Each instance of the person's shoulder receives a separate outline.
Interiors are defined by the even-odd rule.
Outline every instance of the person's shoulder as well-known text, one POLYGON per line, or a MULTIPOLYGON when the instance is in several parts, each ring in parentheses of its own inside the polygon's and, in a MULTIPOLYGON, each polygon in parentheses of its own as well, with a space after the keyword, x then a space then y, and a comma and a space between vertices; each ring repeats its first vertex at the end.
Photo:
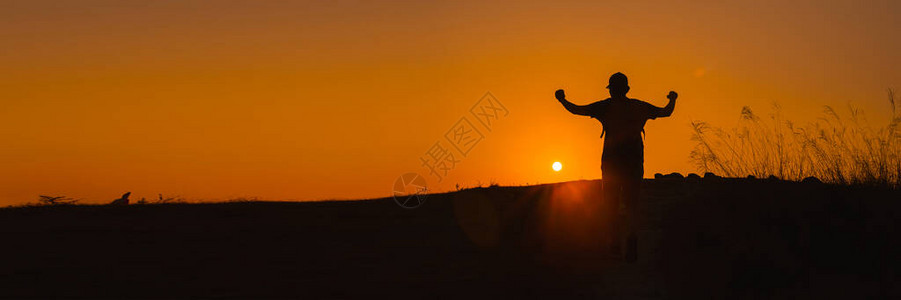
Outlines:
POLYGON ((595 107, 603 106, 607 104, 609 99, 608 97, 608 99, 600 100, 593 102, 589 104, 588 105, 588 106, 595 107))
POLYGON ((642 100, 633 98, 630 98, 628 99, 635 103, 646 104, 651 104, 647 102, 642 100))
POLYGON ((609 97, 608 99, 596 101, 587 105, 591 113, 590 117, 598 118, 603 112, 607 106, 609 102, 609 97))
POLYGON ((645 116, 649 119, 655 119, 660 111, 658 107, 645 101, 637 99, 629 99, 631 100, 636 111, 645 116))
POLYGON ((611 102, 611 98, 607 98, 607 99, 597 101, 591 104, 590 105, 595 108, 599 109, 603 109, 607 107, 611 102))
POLYGON ((642 101, 644 100, 630 98, 631 102, 635 105, 641 106, 644 107, 654 107, 654 105, 649 103, 650 102, 642 101))

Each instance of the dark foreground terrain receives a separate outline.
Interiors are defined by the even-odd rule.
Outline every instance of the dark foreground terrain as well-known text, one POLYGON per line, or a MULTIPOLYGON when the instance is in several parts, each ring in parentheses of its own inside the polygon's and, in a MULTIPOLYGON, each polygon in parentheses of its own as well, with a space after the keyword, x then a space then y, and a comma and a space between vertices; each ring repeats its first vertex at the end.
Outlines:
POLYGON ((265 202, 112 206, 68 206, 0 209, 0 296, 12 298, 85 297, 89 298, 232 297, 323 297, 336 298, 377 296, 506 298, 550 296, 636 298, 680 298, 698 296, 705 298, 898 298, 901 294, 901 248, 899 244, 900 192, 877 189, 748 179, 646 179, 642 194, 639 262, 630 265, 606 255, 598 231, 599 181, 581 181, 539 186, 484 188, 431 196, 419 209, 402 209, 391 199, 337 202, 293 203, 265 202))

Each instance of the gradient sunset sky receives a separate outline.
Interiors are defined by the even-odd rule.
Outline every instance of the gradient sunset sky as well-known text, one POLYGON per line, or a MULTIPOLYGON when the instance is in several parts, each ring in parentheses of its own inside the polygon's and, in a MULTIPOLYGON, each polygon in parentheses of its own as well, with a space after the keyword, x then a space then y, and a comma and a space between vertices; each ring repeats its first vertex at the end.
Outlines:
POLYGON ((419 160, 488 91, 509 110, 440 183, 428 175, 430 188, 438 191, 493 182, 514 185, 600 178, 601 125, 592 119, 569 115, 553 97, 555 89, 563 88, 572 102, 584 105, 607 97, 606 82, 611 73, 622 72, 630 77, 631 96, 663 107, 668 90, 680 95, 674 116, 647 123, 645 174, 697 171, 689 161, 691 120, 700 120, 725 127, 736 125, 742 106, 750 106, 764 116, 777 101, 786 117, 801 123, 816 120, 825 104, 844 110, 850 103, 864 110, 872 123, 885 123, 889 116, 886 89, 901 89, 901 1, 502 1, 0 1, 0 206, 34 201, 38 195, 64 195, 92 203, 107 202, 130 190, 133 199, 178 196, 194 200, 224 200, 241 197, 281 200, 350 199, 391 196, 394 179, 407 172, 428 173, 419 160), (564 164, 560 173, 550 169, 555 160, 564 164))

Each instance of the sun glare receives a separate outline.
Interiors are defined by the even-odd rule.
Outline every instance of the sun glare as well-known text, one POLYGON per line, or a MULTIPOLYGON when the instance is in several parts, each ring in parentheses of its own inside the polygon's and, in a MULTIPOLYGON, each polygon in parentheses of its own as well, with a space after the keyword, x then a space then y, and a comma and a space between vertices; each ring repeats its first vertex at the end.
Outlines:
POLYGON ((552 165, 552 169, 555 171, 559 172, 562 168, 562 164, 559 162, 554 162, 552 165))

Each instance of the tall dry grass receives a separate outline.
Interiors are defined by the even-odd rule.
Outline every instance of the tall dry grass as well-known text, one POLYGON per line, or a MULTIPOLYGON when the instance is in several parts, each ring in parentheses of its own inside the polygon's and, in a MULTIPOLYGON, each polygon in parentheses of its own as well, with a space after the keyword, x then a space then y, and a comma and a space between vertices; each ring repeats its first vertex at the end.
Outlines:
POLYGON ((894 91, 889 90, 888 97, 891 108, 891 117, 888 123, 875 127, 870 126, 862 111, 849 105, 849 116, 843 117, 832 107, 825 105, 823 115, 818 121, 800 126, 782 118, 780 107, 776 104, 769 118, 761 118, 748 107, 742 108, 739 125, 728 130, 713 127, 704 122, 692 122, 693 130, 692 140, 696 143, 691 155, 692 162, 703 172, 712 172, 730 177, 741 177, 752 175, 761 178, 773 175, 786 180, 800 180, 811 175, 825 182, 840 184, 855 184, 876 185, 901 189, 901 114, 897 110, 894 91))

